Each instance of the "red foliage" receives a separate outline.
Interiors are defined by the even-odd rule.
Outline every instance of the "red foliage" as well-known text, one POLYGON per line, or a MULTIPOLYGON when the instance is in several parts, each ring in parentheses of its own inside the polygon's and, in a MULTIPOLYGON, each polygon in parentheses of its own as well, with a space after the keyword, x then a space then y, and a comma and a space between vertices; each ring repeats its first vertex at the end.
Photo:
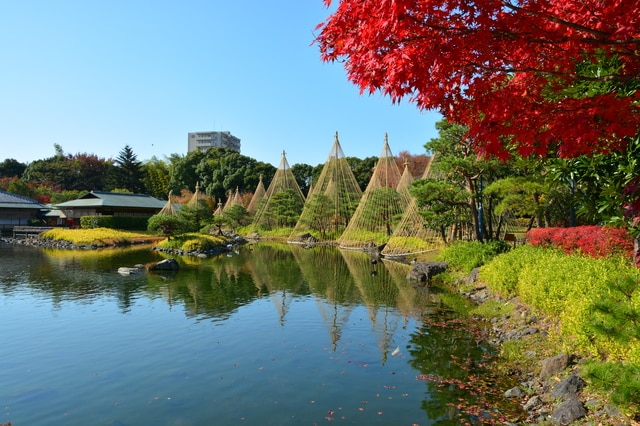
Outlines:
POLYGON ((51 196, 49 195, 41 195, 36 197, 36 201, 41 204, 43 204, 45 205, 50 203, 51 201, 51 196))
POLYGON ((550 247, 556 247, 562 249, 566 254, 581 253, 596 258, 609 256, 615 254, 621 254, 631 257, 633 256, 633 239, 625 229, 596 226, 579 226, 581 227, 563 228, 554 227, 552 228, 535 228, 526 233, 526 238, 529 243, 535 246, 550 247))
MULTIPOLYGON (((636 135, 640 124, 639 91, 623 93, 616 90, 640 76, 640 0, 481 0, 470 2, 466 0, 341 0, 336 9, 318 28, 320 32, 316 39, 323 61, 344 61, 348 77, 363 93, 381 91, 395 103, 406 97, 423 109, 436 109, 449 120, 469 127, 469 134, 481 154, 506 157, 511 146, 524 155, 543 155, 551 151, 565 158, 620 149, 626 145, 625 138, 636 135), (617 58, 620 68, 607 75, 581 73, 579 66, 606 58, 617 58), (565 88, 604 82, 611 83, 608 90, 589 92, 577 90, 575 96, 565 94, 565 88)), ((328 7, 333 1, 323 0, 328 7)))

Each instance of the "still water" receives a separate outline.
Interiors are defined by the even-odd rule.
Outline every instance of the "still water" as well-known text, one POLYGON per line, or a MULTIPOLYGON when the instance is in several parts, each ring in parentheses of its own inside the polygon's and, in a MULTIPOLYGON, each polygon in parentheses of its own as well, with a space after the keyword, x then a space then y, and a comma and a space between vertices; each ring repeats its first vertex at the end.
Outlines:
POLYGON ((487 377, 483 367, 491 360, 491 350, 462 325, 458 327, 440 292, 413 287, 405 280, 407 266, 384 262, 372 264, 367 255, 323 247, 308 250, 298 246, 258 244, 227 255, 206 259, 178 258, 181 268, 178 273, 120 275, 117 268, 161 260, 164 256, 145 247, 91 251, 58 251, 0 244, 0 423, 10 422, 14 425, 307 425, 331 423, 351 424, 412 425, 487 423, 499 419, 487 390, 499 387, 487 377))

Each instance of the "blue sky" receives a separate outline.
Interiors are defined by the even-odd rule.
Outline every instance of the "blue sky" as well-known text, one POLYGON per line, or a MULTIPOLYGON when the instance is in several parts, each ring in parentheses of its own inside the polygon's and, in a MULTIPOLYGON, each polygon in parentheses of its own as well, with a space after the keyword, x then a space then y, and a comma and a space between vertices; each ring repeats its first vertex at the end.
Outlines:
POLYGON ((278 166, 283 149, 290 165, 301 163, 316 165, 326 161, 337 130, 345 156, 366 157, 380 155, 386 131, 393 154, 405 151, 423 155, 425 142, 436 136, 435 123, 441 116, 433 112, 421 112, 412 104, 392 105, 389 99, 378 94, 360 96, 358 88, 348 82, 341 64, 321 63, 318 47, 312 44, 315 27, 330 14, 321 0, 281 1, 247 0, 172 1, 110 0, 0 1, 0 161, 10 157, 25 163, 54 155, 54 144, 59 144, 67 154, 92 153, 105 158, 115 158, 125 145, 130 145, 140 160, 187 152, 187 132, 204 131, 229 131, 241 139, 241 154, 278 166))

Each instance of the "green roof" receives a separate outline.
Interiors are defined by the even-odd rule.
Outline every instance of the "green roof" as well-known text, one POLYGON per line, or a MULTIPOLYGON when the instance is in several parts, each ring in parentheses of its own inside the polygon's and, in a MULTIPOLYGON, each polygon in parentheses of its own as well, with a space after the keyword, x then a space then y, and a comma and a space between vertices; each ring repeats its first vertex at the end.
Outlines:
POLYGON ((105 207, 119 207, 149 209, 162 209, 167 202, 146 194, 117 193, 113 192, 108 192, 92 191, 80 198, 70 201, 58 204, 54 207, 61 209, 76 208, 105 207))
POLYGON ((32 199, 26 197, 0 190, 0 208, 5 209, 30 209, 45 210, 48 208, 43 205, 32 199))

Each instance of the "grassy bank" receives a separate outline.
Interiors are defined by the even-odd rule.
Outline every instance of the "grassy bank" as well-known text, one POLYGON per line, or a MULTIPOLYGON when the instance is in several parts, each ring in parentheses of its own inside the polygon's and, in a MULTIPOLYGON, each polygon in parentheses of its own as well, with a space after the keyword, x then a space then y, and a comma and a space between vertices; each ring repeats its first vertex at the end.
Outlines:
POLYGON ((640 270, 632 265, 631 259, 615 256, 597 259, 578 255, 568 255, 558 250, 525 245, 503 253, 501 247, 476 243, 464 243, 451 245, 441 251, 440 258, 450 264, 450 270, 444 280, 458 291, 469 291, 463 279, 475 267, 479 267, 479 281, 489 289, 495 297, 477 306, 459 307, 472 315, 490 319, 511 319, 513 327, 527 327, 519 319, 524 311, 538 319, 536 324, 543 325, 548 333, 546 338, 512 340, 501 343, 501 364, 504 371, 518 372, 523 375, 537 375, 543 358, 561 353, 572 354, 583 360, 580 366, 580 375, 588 384, 586 392, 596 395, 613 403, 629 414, 640 412, 640 274, 640 270))
POLYGON ((124 245, 145 242, 154 242, 164 239, 160 237, 148 233, 138 232, 123 231, 107 228, 79 229, 70 229, 56 228, 45 232, 41 236, 41 238, 55 240, 67 241, 77 246, 108 245, 124 245))

